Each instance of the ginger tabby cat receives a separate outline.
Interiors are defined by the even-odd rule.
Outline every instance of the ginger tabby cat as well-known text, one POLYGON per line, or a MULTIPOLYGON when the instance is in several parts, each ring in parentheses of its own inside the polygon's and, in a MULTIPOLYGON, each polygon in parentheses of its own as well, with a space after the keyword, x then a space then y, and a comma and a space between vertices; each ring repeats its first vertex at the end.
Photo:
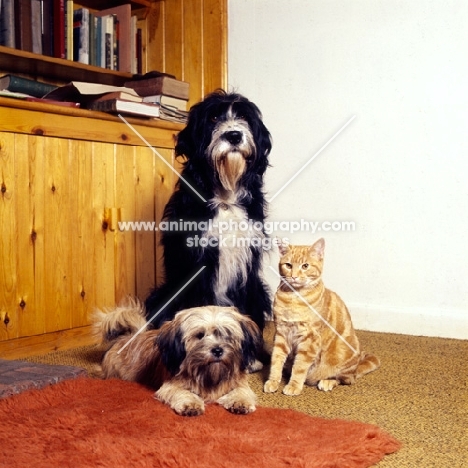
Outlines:
POLYGON ((305 384, 318 387, 321 391, 329 391, 339 384, 348 385, 354 383, 356 379, 378 368, 379 364, 378 358, 361 350, 347 307, 338 295, 324 287, 322 276, 325 241, 321 238, 311 246, 279 245, 281 256, 279 266, 281 281, 275 296, 273 308, 276 331, 273 348, 269 378, 264 385, 264 391, 269 393, 276 392, 281 381, 283 368, 289 355, 293 356, 293 363, 290 380, 283 390, 285 395, 300 395, 305 384))

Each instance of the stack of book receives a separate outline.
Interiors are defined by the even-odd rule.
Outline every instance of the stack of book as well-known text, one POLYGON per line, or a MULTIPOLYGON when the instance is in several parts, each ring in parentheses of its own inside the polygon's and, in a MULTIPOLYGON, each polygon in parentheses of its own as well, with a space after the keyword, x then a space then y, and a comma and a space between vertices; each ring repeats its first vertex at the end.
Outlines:
POLYGON ((60 87, 10 74, 0 77, 0 96, 23 98, 31 97, 42 98, 43 102, 54 103, 63 103, 70 106, 87 108, 93 110, 119 114, 118 113, 157 118, 183 123, 187 123, 188 111, 189 83, 178 80, 171 76, 157 72, 151 72, 145 75, 136 75, 134 80, 127 82, 125 86, 121 87, 92 83, 74 81, 60 87))
POLYGON ((136 116, 155 118, 160 117, 160 104, 151 102, 143 102, 143 97, 139 96, 135 90, 125 87, 119 87, 94 83, 80 82, 74 81, 51 92, 46 96, 48 99, 80 102, 82 107, 92 110, 117 114, 126 114, 136 116))
POLYGON ((160 113, 159 118, 178 122, 182 123, 186 123, 188 115, 189 83, 187 82, 175 79, 173 76, 156 72, 150 72, 144 75, 136 77, 132 80, 125 83, 125 87, 130 88, 136 91, 138 95, 142 97, 144 103, 149 103, 158 104, 160 108, 160 113))
POLYGON ((74 4, 73 0, 1 0, 0 25, 0 45, 11 47, 44 55, 77 61, 82 63, 135 74, 141 72, 142 64, 142 32, 137 26, 137 17, 131 14, 131 7, 130 3, 110 8, 96 12, 74 4))

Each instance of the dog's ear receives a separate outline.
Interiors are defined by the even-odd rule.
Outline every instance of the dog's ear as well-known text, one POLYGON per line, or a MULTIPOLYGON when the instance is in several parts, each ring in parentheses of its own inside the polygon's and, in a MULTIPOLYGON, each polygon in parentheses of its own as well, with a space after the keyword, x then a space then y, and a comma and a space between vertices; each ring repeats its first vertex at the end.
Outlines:
POLYGON ((175 148, 175 152, 176 156, 184 156, 188 161, 199 156, 203 156, 205 148, 210 143, 213 124, 210 120, 211 118, 210 110, 213 105, 213 99, 210 99, 208 95, 206 99, 193 105, 190 109, 186 127, 178 133, 175 148))
POLYGON ((242 329, 243 337, 241 344, 242 354, 242 371, 254 363, 260 353, 263 342, 263 336, 258 326, 248 317, 243 317, 240 323, 242 329))
POLYGON ((186 351, 182 334, 180 329, 174 321, 164 323, 160 330, 160 332, 156 338, 155 342, 159 349, 162 361, 167 370, 173 375, 177 374, 182 363, 186 356, 186 351))

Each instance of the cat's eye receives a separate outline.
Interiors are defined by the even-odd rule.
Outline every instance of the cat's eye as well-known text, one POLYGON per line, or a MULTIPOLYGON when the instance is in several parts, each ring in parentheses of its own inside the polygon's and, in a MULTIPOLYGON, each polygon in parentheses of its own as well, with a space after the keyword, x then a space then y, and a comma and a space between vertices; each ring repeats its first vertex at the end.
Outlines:
POLYGON ((309 268, 309 264, 308 263, 304 263, 302 266, 302 270, 303 269, 305 270, 309 268))
POLYGON ((284 263, 283 266, 287 269, 291 269, 292 267, 293 266, 289 263, 284 263))

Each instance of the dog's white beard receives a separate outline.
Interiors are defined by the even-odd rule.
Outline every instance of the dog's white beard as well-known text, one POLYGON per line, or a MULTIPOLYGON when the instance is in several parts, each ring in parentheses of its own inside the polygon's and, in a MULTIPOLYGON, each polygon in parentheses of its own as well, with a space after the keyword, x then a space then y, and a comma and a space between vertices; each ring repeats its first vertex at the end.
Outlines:
POLYGON ((236 190, 238 181, 243 175, 246 168, 246 163, 245 159, 241 153, 234 151, 221 156, 216 159, 215 164, 221 184, 225 190, 234 192, 236 190))

